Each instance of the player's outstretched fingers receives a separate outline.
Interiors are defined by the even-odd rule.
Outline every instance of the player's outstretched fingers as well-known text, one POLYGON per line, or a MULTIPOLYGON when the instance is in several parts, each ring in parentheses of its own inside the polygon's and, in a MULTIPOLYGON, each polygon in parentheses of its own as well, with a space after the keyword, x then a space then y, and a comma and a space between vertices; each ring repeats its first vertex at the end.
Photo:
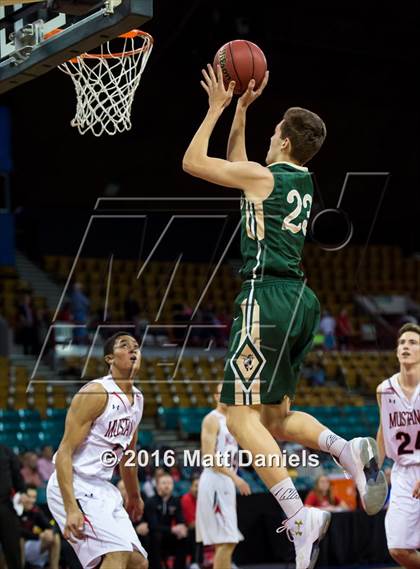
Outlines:
POLYGON ((212 86, 212 82, 209 75, 205 69, 202 69, 201 71, 204 78, 204 80, 208 88, 211 88, 212 86))
POLYGON ((420 499, 420 479, 415 485, 413 493, 413 497, 419 499, 420 499))
POLYGON ((217 85, 216 84, 211 78, 207 70, 203 69, 202 72, 203 76, 209 91, 208 90, 209 94, 213 93, 215 88, 217 85))
POLYGON ((210 92, 209 88, 205 82, 206 81, 201 80, 200 83, 201 85, 208 95, 210 94, 210 92))
POLYGON ((220 65, 221 64, 217 64, 217 79, 219 84, 223 85, 224 83, 223 78, 222 69, 220 65))
POLYGON ((213 84, 217 84, 217 81, 216 76, 213 69, 212 65, 209 62, 207 65, 208 73, 213 84))

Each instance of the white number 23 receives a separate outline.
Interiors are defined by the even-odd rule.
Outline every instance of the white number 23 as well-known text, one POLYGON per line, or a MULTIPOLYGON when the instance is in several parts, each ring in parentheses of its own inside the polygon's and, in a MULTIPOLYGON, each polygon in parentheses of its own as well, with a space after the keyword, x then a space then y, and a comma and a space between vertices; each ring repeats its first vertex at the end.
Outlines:
POLYGON ((301 231, 305 236, 307 231, 307 225, 312 203, 312 196, 309 194, 305 194, 302 199, 298 191, 296 190, 291 190, 287 196, 287 202, 290 204, 297 202, 295 209, 288 215, 284 219, 282 226, 282 230, 288 230, 295 234, 301 231), (293 221, 300 216, 303 207, 306 211, 306 219, 302 223, 294 224, 293 221))

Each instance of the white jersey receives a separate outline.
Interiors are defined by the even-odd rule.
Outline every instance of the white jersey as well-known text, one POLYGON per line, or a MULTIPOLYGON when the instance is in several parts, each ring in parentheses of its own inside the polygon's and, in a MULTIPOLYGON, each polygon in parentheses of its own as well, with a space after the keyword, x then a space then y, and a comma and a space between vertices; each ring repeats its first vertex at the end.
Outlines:
POLYGON ((238 444, 227 428, 226 420, 226 416, 215 409, 209 415, 215 417, 219 423, 219 428, 216 441, 215 453, 227 458, 228 461, 226 465, 237 471, 238 467, 238 444))
POLYGON ((89 383, 100 383, 108 393, 108 399, 104 411, 94 422, 87 437, 77 449, 72 458, 74 473, 85 478, 90 476, 104 480, 111 480, 114 468, 121 459, 139 425, 143 412, 144 401, 141 392, 133 385, 133 401, 132 406, 127 397, 113 380, 112 376, 110 375, 94 380, 89 383))
POLYGON ((385 447, 385 451, 386 455, 400 465, 405 466, 420 464, 420 382, 418 385, 411 399, 409 401, 398 382, 399 374, 395 375, 381 383, 378 388, 381 404, 381 423, 385 447))
MULTIPOLYGON (((233 480, 227 476, 210 468, 206 467, 200 477, 197 502, 196 521, 196 540, 206 545, 210 545, 226 543, 237 543, 244 538, 238 528, 236 505, 236 489, 233 480)), ((238 444, 227 428, 225 415, 214 409, 210 414, 218 420, 219 428, 214 453, 219 453, 223 458, 227 456, 227 464, 222 464, 237 471, 238 459, 238 444)))

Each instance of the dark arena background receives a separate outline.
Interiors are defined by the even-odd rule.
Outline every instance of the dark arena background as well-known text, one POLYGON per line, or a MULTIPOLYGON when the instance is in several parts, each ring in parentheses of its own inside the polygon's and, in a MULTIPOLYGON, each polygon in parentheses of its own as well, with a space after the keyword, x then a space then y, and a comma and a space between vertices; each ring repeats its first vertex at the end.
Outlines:
MULTIPOLYGON (((182 156, 206 112, 208 99, 200 86, 201 70, 227 40, 243 38, 258 44, 266 55, 271 76, 263 94, 247 114, 247 149, 249 159, 263 163, 275 127, 288 107, 301 105, 321 115, 329 132, 322 150, 309 165, 315 184, 314 202, 303 259, 304 272, 322 305, 320 330, 302 368, 293 408, 309 412, 342 437, 376 436, 379 414, 375 396, 376 386, 399 370, 395 352, 397 331, 405 322, 420 322, 419 144, 418 19, 404 10, 348 5, 321 14, 317 4, 206 0, 154 0, 153 16, 142 28, 154 37, 154 47, 133 103, 131 131, 111 137, 81 136, 70 124, 77 103, 71 79, 55 69, 0 96, 0 443, 18 455, 25 483, 35 486, 37 507, 50 518, 45 498, 51 453, 57 449, 63 433, 65 417, 74 393, 85 383, 108 373, 102 355, 104 339, 121 328, 137 335, 143 357, 137 383, 145 397, 144 415, 139 430, 139 447, 147 451, 150 461, 138 469, 145 501, 155 493, 156 467, 164 467, 173 476, 175 497, 186 495, 201 467, 185 464, 185 453, 199 448, 202 418, 212 409, 215 386, 222 379, 234 300, 240 288, 240 191, 218 187, 187 175, 182 169, 182 156)), ((328 455, 319 452, 319 466, 290 466, 289 473, 303 499, 321 474, 326 476, 341 507, 333 512, 330 531, 323 542, 317 567, 396 567, 388 552, 384 526, 385 509, 372 518, 362 511, 354 485, 328 455)), ((275 530, 282 522, 282 512, 251 467, 243 466, 239 473, 251 486, 252 496, 238 496, 238 522, 244 538, 233 553, 236 566, 256 569, 294 566, 293 545, 275 530)), ((210 155, 224 157, 235 104, 224 113, 210 142, 210 155)), ((59 564, 62 569, 81 567, 62 539, 59 564)), ((301 456, 313 451, 279 440, 282 450, 301 456)), ((205 548, 200 567, 212 567, 213 551, 205 548)), ((196 553, 191 530, 186 567, 193 563, 196 553)), ((161 564, 166 569, 175 568, 173 552, 161 564)), ((44 567, 58 568, 46 557, 44 567)), ((388 476, 392 464, 386 460, 384 468, 388 476)), ((1 553, 0 567, 7 566, 1 553)))

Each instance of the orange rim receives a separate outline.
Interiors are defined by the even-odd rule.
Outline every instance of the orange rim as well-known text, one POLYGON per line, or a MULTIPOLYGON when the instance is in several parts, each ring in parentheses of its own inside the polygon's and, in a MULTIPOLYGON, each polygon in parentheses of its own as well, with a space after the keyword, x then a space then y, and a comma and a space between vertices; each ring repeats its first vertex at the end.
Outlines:
MULTIPOLYGON (((92 59, 108 59, 125 57, 129 57, 140 53, 149 51, 154 42, 153 37, 145 31, 134 29, 130 31, 120 35, 117 37, 124 39, 133 39, 137 37, 143 37, 144 39, 148 39, 151 45, 142 46, 136 49, 123 52, 111 53, 83 53, 76 57, 70 59, 71 62, 77 62, 77 58, 92 59)), ((57 28, 45 34, 43 38, 48 39, 56 35, 64 30, 57 28)))

